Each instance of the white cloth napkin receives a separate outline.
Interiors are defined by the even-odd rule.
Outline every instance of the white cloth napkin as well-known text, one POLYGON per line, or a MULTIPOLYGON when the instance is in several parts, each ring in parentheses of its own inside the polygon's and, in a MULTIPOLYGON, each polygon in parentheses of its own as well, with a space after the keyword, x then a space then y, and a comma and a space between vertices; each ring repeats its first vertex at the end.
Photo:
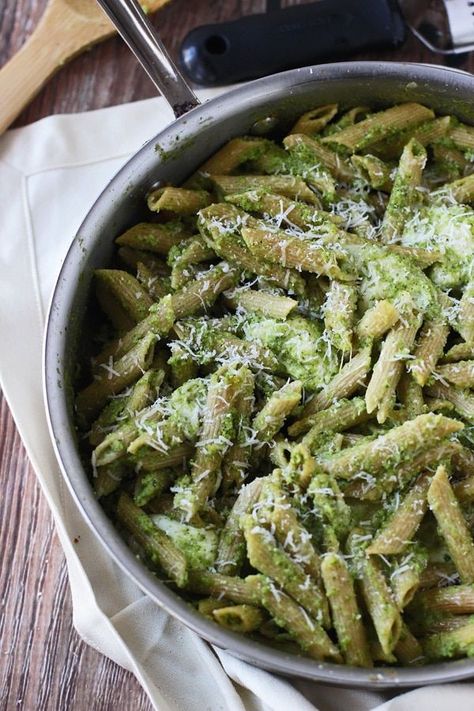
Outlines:
MULTIPOLYGON (((10 131, 0 139, 0 209, 2 217, 2 234, 0 242, 0 382, 38 478, 51 509, 67 561, 73 601, 73 622, 83 640, 135 674, 156 709, 169 711, 339 711, 350 707, 351 711, 408 711, 416 707, 420 711, 471 711, 474 707, 474 684, 460 684, 416 690, 391 699, 393 695, 334 688, 309 682, 289 681, 253 667, 209 645, 154 604, 118 568, 83 521, 60 474, 47 429, 42 396, 41 354, 45 317, 52 290, 67 248, 91 204, 110 178, 139 147, 173 119, 163 99, 159 98, 73 116, 52 116, 27 127, 10 131)), ((203 92, 202 98, 209 98, 214 92, 203 92)))

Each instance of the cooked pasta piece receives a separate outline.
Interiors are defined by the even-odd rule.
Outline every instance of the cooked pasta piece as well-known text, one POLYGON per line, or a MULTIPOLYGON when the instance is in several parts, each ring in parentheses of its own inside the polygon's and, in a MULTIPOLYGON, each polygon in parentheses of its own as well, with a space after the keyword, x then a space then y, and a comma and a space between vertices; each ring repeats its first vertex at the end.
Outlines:
POLYGON ((146 317, 150 308, 154 302, 147 292, 141 285, 137 279, 127 272, 121 270, 101 269, 95 271, 96 294, 100 305, 103 310, 119 330, 130 328, 139 321, 146 317))
POLYGON ((421 184, 423 171, 427 158, 426 149, 415 139, 411 139, 403 150, 394 182, 381 227, 381 237, 385 244, 400 240, 404 226, 411 216, 419 198, 419 189, 421 184))
POLYGON ((363 597, 376 632, 378 640, 385 654, 390 654, 396 646, 400 637, 402 629, 402 619, 383 574, 378 563, 373 556, 363 555, 359 562, 360 585, 363 597))
POLYGON ((459 312, 457 320, 457 329, 465 341, 469 344, 474 344, 474 281, 469 281, 465 288, 459 304, 459 312))
POLYGON ((89 421, 100 412, 110 397, 122 392, 128 386, 136 382, 151 365, 156 341, 156 337, 152 332, 142 338, 131 350, 117 360, 110 358, 109 362, 103 364, 101 374, 97 376, 95 380, 78 394, 76 400, 76 410, 79 417, 89 421))
POLYGON ((153 191, 148 195, 147 202, 149 209, 154 212, 168 211, 183 216, 193 215, 199 210, 207 206, 211 202, 211 197, 209 193, 203 190, 189 190, 182 188, 171 187, 167 186, 153 191))
POLYGON ((427 497, 430 508, 436 518, 441 532, 448 548, 449 552, 463 583, 474 583, 474 543, 458 502, 449 481, 446 468, 440 464, 430 484, 427 497))
POLYGON ((281 264, 292 269, 302 270, 343 280, 352 280, 352 276, 344 273, 337 263, 337 254, 312 240, 303 240, 298 237, 292 237, 283 232, 277 232, 244 227, 241 231, 242 236, 250 252, 258 259, 266 259, 272 263, 281 264))
POLYGON ((183 587, 187 584, 188 576, 187 566, 185 557, 169 538, 166 534, 156 527, 151 520, 124 492, 120 497, 117 506, 117 517, 122 524, 140 545, 151 562, 164 570, 179 587, 183 587))
POLYGON ((360 397, 356 397, 351 400, 345 399, 341 399, 337 401, 330 407, 300 420, 298 420, 289 426, 288 431, 292 437, 296 437, 303 433, 307 433, 303 441, 310 449, 313 441, 326 432, 337 432, 342 431, 356 425, 361 424, 371 419, 367 412, 364 399, 360 397))
POLYGON ((325 303, 323 307, 325 329, 328 337, 332 345, 337 349, 348 355, 352 350, 352 338, 356 307, 357 307, 357 291, 355 287, 349 284, 344 284, 337 281, 333 280, 330 288, 327 294, 325 303))
POLYGON ((251 516, 244 517, 243 524, 248 554, 250 562, 255 569, 271 578, 299 603, 318 623, 325 627, 329 627, 329 615, 327 601, 323 592, 318 586, 316 582, 307 575, 299 564, 293 561, 289 555, 276 545, 275 539, 269 530, 257 524, 251 516))
POLYGON ((230 292, 226 292, 225 297, 226 304, 231 308, 242 308, 249 311, 260 313, 275 319, 284 319, 297 307, 298 303, 296 300, 266 292, 243 288, 245 289, 236 289, 230 292))
POLYGON ((261 189, 276 193, 288 198, 300 200, 315 205, 319 204, 318 198, 302 179, 291 175, 265 176, 250 175, 242 176, 227 176, 212 174, 210 177, 217 189, 221 192, 223 196, 244 192, 248 190, 261 189))
POLYGON ((292 134, 286 137, 283 142, 286 149, 290 150, 295 149, 303 150, 305 155, 310 159, 312 163, 320 164, 330 172, 333 177, 342 182, 352 182, 355 177, 355 172, 350 163, 343 159, 338 153, 323 145, 320 142, 309 136, 292 132, 292 134))
POLYGON ((434 321, 428 320, 423 324, 414 353, 414 360, 409 366, 409 370, 417 383, 421 386, 425 386, 437 363, 443 352, 449 332, 449 327, 446 322, 439 320, 434 321))
POLYGON ((261 587, 261 597, 262 603, 270 613, 277 624, 287 630, 291 637, 295 639, 305 652, 312 658, 323 661, 340 662, 341 656, 337 648, 317 621, 311 618, 303 607, 297 604, 292 598, 277 587, 270 578, 264 578, 261 587))
POLYGON ((211 376, 203 420, 203 426, 197 445, 196 457, 191 468, 191 481, 175 494, 174 505, 184 513, 186 520, 192 519, 204 506, 208 498, 216 493, 221 483, 221 468, 222 460, 226 452, 232 444, 235 434, 235 430, 233 418, 233 404, 237 397, 241 386, 248 373, 245 366, 238 370, 223 366, 211 376))
POLYGON ((415 127, 425 121, 434 118, 434 114, 430 109, 415 103, 405 103, 370 115, 365 119, 338 132, 330 135, 322 139, 323 143, 340 145, 354 152, 362 151, 375 144, 381 140, 405 129, 415 127))
POLYGON ((354 155, 351 158, 351 162, 362 177, 373 189, 382 190, 386 192, 390 192, 393 186, 392 167, 374 155, 367 154, 362 156, 354 155))
POLYGON ((430 413, 417 417, 389 430, 375 439, 333 454, 321 457, 319 461, 321 467, 329 473, 338 478, 349 479, 363 469, 367 473, 378 474, 394 465, 400 464, 408 458, 412 459, 417 454, 429 449, 450 435, 463 429, 462 423, 444 416, 430 413))
POLYGON ((324 128, 334 117, 337 114, 338 108, 337 104, 329 104, 323 106, 317 107, 301 115, 291 130, 289 134, 301 134, 312 135, 320 133, 324 128))
POLYGON ((125 246, 156 253, 160 255, 167 255, 171 247, 190 237, 191 233, 180 221, 160 223, 140 223, 132 227, 116 239, 116 243, 120 246, 125 246))
POLYGON ((431 476, 429 472, 421 474, 373 540, 367 548, 367 552, 371 554, 396 555, 406 550, 418 528, 427 510, 427 494, 431 481, 431 476))
POLYGON ((412 313, 398 323, 388 334, 381 349, 379 358, 373 369, 372 376, 367 388, 365 397, 368 414, 377 411, 377 419, 379 423, 384 423, 389 416, 395 402, 395 391, 403 371, 404 359, 410 355, 420 323, 419 318, 412 313))
POLYGON ((474 419, 474 396, 469 389, 463 389, 437 381, 430 385, 426 390, 427 394, 433 397, 450 402, 459 415, 469 421, 474 419))
POLYGON ((357 333, 361 341, 368 339, 378 339, 382 336, 394 326, 400 317, 396 308, 388 301, 384 300, 380 300, 372 307, 366 311, 357 325, 357 333))
POLYGON ((323 557, 321 569, 326 592, 331 608, 339 644, 347 664, 363 667, 369 667, 373 665, 365 629, 357 602, 353 582, 345 561, 343 557, 334 553, 329 553, 323 557))
POLYGON ((306 404, 301 414, 305 418, 319 411, 329 408, 334 402, 350 396, 364 385, 364 380, 370 369, 371 363, 371 348, 369 347, 363 349, 343 366, 338 374, 316 395, 306 404))

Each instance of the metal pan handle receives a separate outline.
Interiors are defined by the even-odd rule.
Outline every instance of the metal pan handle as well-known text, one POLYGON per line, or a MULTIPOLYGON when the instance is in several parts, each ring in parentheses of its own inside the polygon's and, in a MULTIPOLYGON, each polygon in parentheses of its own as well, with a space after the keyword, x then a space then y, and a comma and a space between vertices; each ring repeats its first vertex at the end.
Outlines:
POLYGON ((152 25, 136 0, 97 0, 100 5, 149 76, 171 107, 177 118, 199 104, 199 101, 172 60, 152 25))

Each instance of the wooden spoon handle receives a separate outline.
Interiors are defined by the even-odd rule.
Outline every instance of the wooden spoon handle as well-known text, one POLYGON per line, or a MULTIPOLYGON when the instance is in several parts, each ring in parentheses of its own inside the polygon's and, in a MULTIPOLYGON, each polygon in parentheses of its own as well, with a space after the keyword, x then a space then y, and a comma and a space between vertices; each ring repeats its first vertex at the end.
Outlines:
POLYGON ((34 32, 20 50, 0 71, 0 95, 2 99, 0 105, 0 135, 4 132, 29 102, 40 90, 54 73, 69 59, 76 54, 86 45, 113 32, 113 28, 108 26, 105 16, 102 27, 85 26, 66 10, 54 5, 49 5, 34 32))

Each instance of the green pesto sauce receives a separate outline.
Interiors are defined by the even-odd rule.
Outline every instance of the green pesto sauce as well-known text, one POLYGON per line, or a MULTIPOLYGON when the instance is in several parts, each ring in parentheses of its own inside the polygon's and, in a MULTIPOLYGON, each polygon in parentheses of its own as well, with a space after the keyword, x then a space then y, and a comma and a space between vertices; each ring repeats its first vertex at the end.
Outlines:
POLYGON ((361 294, 367 308, 373 305, 376 301, 385 299, 390 301, 396 305, 400 297, 404 292, 409 294, 415 308, 422 313, 434 316, 438 309, 438 302, 436 290, 430 280, 416 264, 408 257, 390 251, 386 248, 378 245, 359 246, 354 252, 353 258, 361 278, 360 289, 361 294))
POLYGON ((313 391, 323 386, 337 373, 338 363, 336 355, 327 345, 323 338, 323 329, 321 324, 296 316, 288 318, 286 322, 277 321, 272 319, 251 319, 244 327, 245 335, 248 340, 256 340, 273 352, 280 364, 290 376, 297 380, 301 380, 305 388, 313 391))
POLYGON ((154 515, 152 518, 154 525, 167 534, 184 555, 189 565, 193 568, 205 569, 213 565, 216 557, 218 541, 218 535, 213 529, 197 528, 162 515, 154 515))
POLYGON ((199 431, 201 414, 204 408, 208 385, 208 381, 202 378, 196 378, 186 382, 171 394, 170 401, 171 414, 170 418, 183 433, 186 439, 193 440, 197 437, 199 431))
POLYGON ((474 211, 465 205, 459 204, 443 204, 439 203, 421 209, 406 225, 402 237, 402 244, 409 247, 419 247, 430 250, 440 251, 443 255, 442 262, 434 265, 430 271, 430 276, 434 283, 444 289, 460 287, 464 285, 469 281, 474 264, 474 211))

